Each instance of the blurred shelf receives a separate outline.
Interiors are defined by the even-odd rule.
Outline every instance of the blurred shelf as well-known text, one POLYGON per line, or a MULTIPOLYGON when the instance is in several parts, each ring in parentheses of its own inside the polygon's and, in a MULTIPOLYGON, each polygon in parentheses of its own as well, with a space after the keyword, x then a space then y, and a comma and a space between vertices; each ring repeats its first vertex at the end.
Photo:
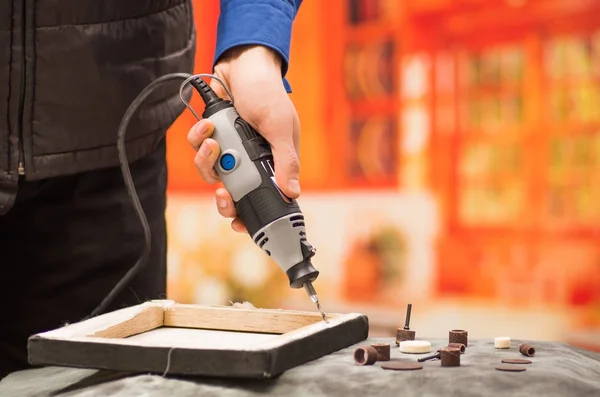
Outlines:
POLYGON ((398 32, 398 25, 390 22, 384 23, 375 21, 357 25, 347 25, 348 33, 348 38, 350 42, 360 43, 373 41, 375 39, 385 39, 392 36, 398 32))
MULTIPOLYGON (((509 335, 515 339, 540 340, 565 340, 565 335, 569 335, 565 325, 569 324, 571 313, 567 310, 537 306, 519 307, 499 304, 498 302, 484 300, 474 301, 466 299, 440 299, 430 302, 413 302, 411 315, 410 328, 416 331, 419 338, 446 338, 448 330, 459 328, 468 330, 471 338, 493 338, 498 335, 509 335)), ((371 304, 328 302, 322 299, 321 303, 326 313, 361 313, 369 318, 369 333, 371 337, 395 337, 396 329, 404 326, 405 307, 389 307, 371 304)), ((307 297, 307 302, 292 302, 282 308, 292 310, 316 311, 314 306, 307 297)))
POLYGON ((353 116, 363 117, 371 116, 374 114, 395 116, 398 111, 397 105, 392 96, 385 96, 380 96, 368 99, 360 98, 362 99, 350 99, 348 102, 350 108, 353 116))

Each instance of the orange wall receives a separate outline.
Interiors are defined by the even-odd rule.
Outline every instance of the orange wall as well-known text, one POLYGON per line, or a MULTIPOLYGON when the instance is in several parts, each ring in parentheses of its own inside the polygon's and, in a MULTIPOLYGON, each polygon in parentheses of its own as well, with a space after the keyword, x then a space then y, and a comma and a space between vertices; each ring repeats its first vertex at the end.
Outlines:
MULTIPOLYGON (((169 171, 169 191, 201 191, 207 187, 199 176, 193 164, 194 152, 187 142, 187 133, 197 120, 187 108, 180 117, 173 125, 167 135, 167 156, 169 171)), ((216 30, 219 8, 219 1, 207 0, 194 0, 194 17, 196 22, 197 38, 197 48, 194 73, 211 73, 212 60, 216 39, 216 30)), ((191 104, 195 108, 199 109, 198 98, 194 95, 191 104)))
MULTIPOLYGON (((302 132, 301 155, 301 182, 304 190, 325 186, 328 174, 321 171, 325 166, 325 132, 323 108, 325 84, 325 77, 322 72, 324 48, 321 40, 308 39, 322 36, 323 25, 318 21, 321 17, 322 8, 318 2, 308 1, 303 4, 295 22, 291 50, 291 63, 288 76, 293 89, 291 97, 299 114, 302 132)), ((197 120, 187 109, 168 132, 168 138, 169 191, 204 192, 213 192, 213 187, 205 184, 198 175, 193 164, 194 153, 187 142, 187 133, 197 120)), ((219 8, 217 1, 207 0, 194 0, 196 25, 198 33, 195 73, 210 73, 216 38, 216 30, 219 8)), ((199 109, 198 99, 195 95, 191 104, 199 109)))
POLYGON ((323 8, 319 1, 305 1, 302 5, 294 25, 291 49, 291 62, 288 76, 293 89, 292 97, 300 118, 302 135, 300 155, 301 163, 301 185, 304 190, 321 187, 327 184, 327 172, 322 171, 327 169, 326 154, 327 149, 326 140, 327 129, 324 123, 326 118, 324 113, 327 88, 327 78, 322 71, 325 65, 324 56, 325 50, 323 40, 313 39, 324 37, 324 26, 320 21, 323 8))

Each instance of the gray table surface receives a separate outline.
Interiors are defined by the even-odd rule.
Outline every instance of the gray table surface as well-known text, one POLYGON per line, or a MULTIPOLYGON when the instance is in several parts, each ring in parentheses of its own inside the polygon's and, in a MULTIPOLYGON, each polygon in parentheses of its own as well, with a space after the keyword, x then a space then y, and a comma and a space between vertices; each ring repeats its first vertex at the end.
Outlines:
MULTIPOLYGON (((11 374, 0 382, 0 396, 14 397, 43 396, 79 397, 100 396, 126 397, 133 396, 225 396, 255 396, 259 394, 294 396, 404 396, 462 396, 600 396, 600 354, 580 349, 563 343, 527 341, 538 350, 524 372, 503 372, 493 369, 504 358, 527 358, 518 353, 519 340, 513 340, 510 350, 495 350, 492 340, 471 340, 466 352, 461 358, 461 366, 453 368, 440 367, 440 360, 426 362, 423 369, 414 371, 394 371, 382 370, 380 361, 371 366, 357 366, 353 360, 353 351, 358 345, 340 351, 288 371, 276 379, 262 380, 239 380, 204 378, 175 378, 167 376, 142 374, 127 374, 101 371, 52 367, 25 370, 11 374)), ((424 355, 409 355, 400 353, 393 340, 377 338, 365 341, 359 345, 379 342, 392 343, 391 359, 414 361, 424 355)), ((433 351, 447 344, 447 340, 431 339, 433 351)))

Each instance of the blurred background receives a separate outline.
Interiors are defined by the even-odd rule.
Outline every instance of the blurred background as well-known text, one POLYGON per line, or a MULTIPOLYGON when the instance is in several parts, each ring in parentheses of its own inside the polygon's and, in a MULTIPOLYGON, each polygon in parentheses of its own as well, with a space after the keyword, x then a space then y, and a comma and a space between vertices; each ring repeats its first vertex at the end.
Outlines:
MULTIPOLYGON (((294 26, 289 77, 302 126, 300 204, 306 218, 308 238, 318 249, 313 263, 322 273, 315 285, 327 312, 359 312, 369 315, 372 336, 395 336, 395 328, 403 326, 407 303, 413 303, 411 326, 419 337, 445 337, 451 328, 468 329, 470 337, 559 340, 600 351, 600 17, 600 0, 304 0, 294 26)), ((197 174, 185 135, 196 119, 186 111, 168 133, 169 179, 169 298, 186 303, 222 304, 246 300, 258 307, 315 310, 305 291, 289 289, 286 276, 246 236, 231 231, 229 221, 217 215, 213 194, 216 187, 205 184, 197 174)), ((197 73, 211 72, 219 1, 194 0, 198 35, 197 73)))

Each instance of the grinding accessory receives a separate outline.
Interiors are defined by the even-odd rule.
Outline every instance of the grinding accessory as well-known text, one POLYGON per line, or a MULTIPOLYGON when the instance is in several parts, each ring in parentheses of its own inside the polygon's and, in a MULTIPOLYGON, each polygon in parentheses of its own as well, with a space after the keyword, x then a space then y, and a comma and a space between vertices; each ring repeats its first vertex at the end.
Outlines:
POLYGON ((389 344, 381 343, 376 343, 371 345, 371 347, 372 347, 377 351, 378 355, 377 361, 389 361, 390 359, 390 346, 389 344))
POLYGON ((496 349, 506 349, 510 348, 511 341, 510 337, 496 337, 494 340, 494 345, 496 349))
POLYGON ((461 354, 460 349, 456 348, 444 348, 439 350, 441 359, 441 367, 456 367, 460 366, 460 358, 461 354))
POLYGON ((406 341, 411 341, 415 340, 415 338, 416 332, 411 330, 407 330, 400 328, 397 329, 396 341, 396 345, 399 345, 401 342, 406 341))
POLYGON ((510 372, 521 372, 526 371, 526 368, 522 366, 514 365, 500 365, 494 368, 497 369, 495 370, 510 372))
POLYGON ((400 361, 391 361, 381 365, 381 368, 387 370, 416 370, 421 369, 424 367, 420 364, 412 362, 400 361))
POLYGON ((460 343, 449 343, 447 347, 456 348, 457 348, 460 350, 461 354, 464 354, 466 350, 466 346, 464 344, 460 343))
POLYGON ((400 352, 404 353, 413 354, 418 354, 429 353, 431 350, 431 343, 427 341, 401 341, 399 348, 400 352))
POLYGON ((419 362, 423 362, 434 359, 439 359, 441 354, 438 349, 438 351, 436 354, 421 358, 420 357, 417 361, 419 362))
POLYGON ((404 328, 398 328, 396 338, 396 345, 399 345, 402 341, 411 340, 415 340, 415 331, 410 331, 410 319, 412 308, 412 304, 409 303, 407 306, 404 328))
POLYGON ((354 355, 354 359, 357 364, 362 366, 365 365, 373 365, 377 360, 379 355, 376 349, 370 346, 361 346, 355 350, 354 355))
POLYGON ((533 357, 535 354, 535 348, 527 344, 521 344, 519 348, 520 353, 524 355, 529 357, 533 357))
POLYGON ((449 332, 449 343, 460 343, 465 345, 465 347, 468 347, 468 332, 465 330, 452 330, 450 331, 449 332))
POLYGON ((532 362, 531 360, 523 359, 504 359, 503 358, 502 363, 509 364, 531 364, 532 362))

